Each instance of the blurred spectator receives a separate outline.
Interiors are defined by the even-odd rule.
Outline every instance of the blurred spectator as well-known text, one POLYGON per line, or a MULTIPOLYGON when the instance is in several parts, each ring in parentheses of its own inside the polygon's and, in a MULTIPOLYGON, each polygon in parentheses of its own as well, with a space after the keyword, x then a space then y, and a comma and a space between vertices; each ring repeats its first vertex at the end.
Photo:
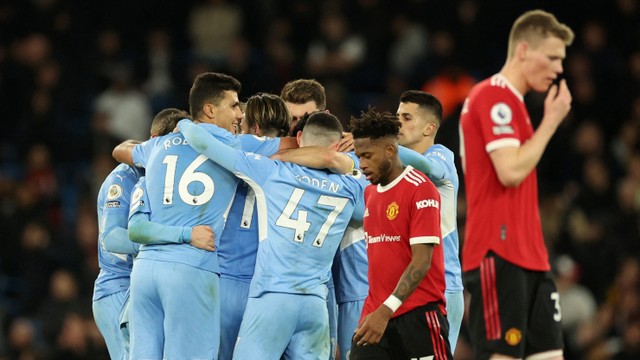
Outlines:
POLYGON ((310 74, 324 84, 328 81, 341 81, 341 77, 350 75, 363 61, 365 57, 367 45, 365 41, 361 36, 354 33, 349 27, 349 23, 342 13, 335 12, 330 12, 323 15, 320 20, 320 33, 319 37, 312 41, 309 46, 306 58, 307 67, 310 74))
POLYGON ((75 312, 67 312, 64 317, 60 331, 56 338, 57 349, 52 360, 83 360, 87 359, 104 360, 108 360, 109 356, 105 349, 104 343, 100 344, 96 344, 91 337, 92 332, 89 330, 91 326, 92 318, 85 318, 75 312))
POLYGON ((194 52, 195 60, 204 61, 213 65, 226 65, 234 42, 241 33, 243 22, 242 14, 236 5, 226 0, 200 0, 191 8, 188 21, 189 37, 194 52))
POLYGON ((462 105, 472 87, 476 83, 475 79, 465 72, 463 68, 454 64, 445 67, 434 77, 426 81, 422 87, 422 91, 428 92, 442 100, 443 113, 442 117, 445 121, 451 119, 453 115, 458 115, 462 105))
POLYGON ((126 139, 146 140, 148 136, 148 131, 152 117, 151 109, 146 96, 135 88, 132 77, 132 69, 127 66, 119 66, 112 69, 109 87, 98 95, 95 101, 95 111, 93 120, 94 144, 96 153, 103 152, 110 153, 116 144, 126 139))
POLYGON ((90 304, 90 300, 79 298, 79 283, 73 274, 67 270, 57 270, 51 276, 49 292, 42 303, 38 312, 38 318, 40 321, 44 338, 48 343, 53 344, 57 341, 64 331, 63 327, 66 323, 68 314, 75 312, 86 310, 90 304))
POLYGON ((9 327, 8 338, 8 350, 7 352, 10 359, 27 360, 42 360, 47 359, 45 349, 39 337, 37 327, 31 319, 19 317, 12 321, 9 327))
POLYGON ((569 205, 567 211, 562 242, 558 244, 557 251, 569 253, 580 265, 582 272, 581 283, 588 287, 593 293, 598 301, 602 301, 605 295, 606 288, 615 271, 615 262, 602 263, 602 258, 616 259, 618 249, 607 241, 615 215, 615 207, 611 199, 615 198, 611 182, 611 175, 604 161, 597 157, 589 157, 583 162, 582 176, 584 183, 569 205))
MULTIPOLYGON (((408 16, 398 12, 393 18, 391 24, 391 28, 394 39, 392 40, 389 52, 389 71, 392 75, 399 76, 408 83, 414 73, 419 70, 419 67, 426 59, 429 44, 428 33, 422 24, 408 16)), ((446 99, 440 97, 436 96, 440 99, 446 99)))
POLYGON ((128 68, 132 66, 132 61, 131 57, 127 52, 122 42, 122 36, 119 31, 109 28, 105 28, 100 31, 97 36, 97 42, 95 52, 92 56, 91 65, 93 67, 94 75, 97 81, 95 85, 94 91, 99 92, 105 91, 113 81, 114 77, 121 76, 123 68, 128 68))
POLYGON ((151 109, 151 113, 155 114, 165 108, 175 106, 176 98, 176 82, 183 76, 181 68, 185 65, 180 62, 173 46, 173 40, 171 35, 167 29, 158 27, 151 30, 147 33, 145 50, 139 57, 137 61, 135 77, 141 79, 142 90, 149 100, 151 109))
POLYGON ((51 235, 46 227, 41 223, 35 221, 31 221, 25 226, 20 240, 21 248, 19 254, 20 261, 17 264, 17 276, 21 285, 21 290, 18 298, 21 306, 21 313, 31 315, 35 314, 46 296, 50 275, 54 265, 51 252, 51 235))
POLYGON ((560 302, 562 318, 562 326, 566 347, 566 355, 570 354, 569 358, 581 358, 580 349, 577 343, 577 332, 578 328, 595 317, 597 307, 595 299, 592 293, 586 288, 578 284, 578 280, 580 276, 580 270, 570 256, 562 255, 556 259, 555 263, 556 277, 555 279, 561 301, 560 302))

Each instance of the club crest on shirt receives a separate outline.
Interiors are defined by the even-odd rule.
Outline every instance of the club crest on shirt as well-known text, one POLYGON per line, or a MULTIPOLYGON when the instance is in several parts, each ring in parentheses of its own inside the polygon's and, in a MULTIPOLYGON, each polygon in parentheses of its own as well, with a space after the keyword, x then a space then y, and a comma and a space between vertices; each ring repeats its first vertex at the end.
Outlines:
POLYGON ((518 345, 520 342, 522 338, 522 334, 520 330, 516 328, 510 328, 505 334, 505 340, 509 345, 514 346, 518 345))
POLYGON ((386 215, 389 220, 393 220, 398 216, 399 212, 399 208, 398 204, 394 201, 388 206, 386 211, 386 215))
POLYGON ((122 195, 123 191, 121 186, 117 184, 112 184, 109 188, 108 190, 107 197, 108 200, 113 200, 118 198, 122 195))

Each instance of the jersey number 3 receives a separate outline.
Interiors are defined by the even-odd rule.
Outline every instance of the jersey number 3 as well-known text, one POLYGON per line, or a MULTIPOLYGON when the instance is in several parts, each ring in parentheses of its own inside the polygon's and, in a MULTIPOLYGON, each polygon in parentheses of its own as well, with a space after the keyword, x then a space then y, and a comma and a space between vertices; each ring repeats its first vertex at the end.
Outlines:
MULTIPOLYGON (((296 188, 290 197, 282 213, 276 221, 276 225, 294 230, 294 236, 293 240, 300 243, 304 242, 305 233, 310 229, 311 223, 307 221, 307 216, 308 212, 306 210, 298 209, 296 219, 291 218, 297 208, 305 192, 303 189, 296 188)), ((327 206, 331 209, 325 220, 312 243, 313 246, 318 247, 322 246, 331 227, 336 220, 339 214, 343 211, 349 200, 345 198, 322 195, 317 199, 317 204, 327 206)))

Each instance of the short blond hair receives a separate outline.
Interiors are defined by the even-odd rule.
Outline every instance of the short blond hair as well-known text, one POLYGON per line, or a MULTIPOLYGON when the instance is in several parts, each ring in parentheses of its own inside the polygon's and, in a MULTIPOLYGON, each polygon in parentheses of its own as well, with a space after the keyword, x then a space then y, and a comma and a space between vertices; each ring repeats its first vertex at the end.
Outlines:
POLYGON ((521 41, 525 41, 535 47, 537 46, 539 41, 551 37, 555 37, 561 40, 568 46, 573 42, 574 36, 573 30, 565 24, 559 22, 553 14, 542 10, 531 10, 518 17, 512 26, 509 38, 508 55, 508 59, 514 56, 516 45, 521 41))

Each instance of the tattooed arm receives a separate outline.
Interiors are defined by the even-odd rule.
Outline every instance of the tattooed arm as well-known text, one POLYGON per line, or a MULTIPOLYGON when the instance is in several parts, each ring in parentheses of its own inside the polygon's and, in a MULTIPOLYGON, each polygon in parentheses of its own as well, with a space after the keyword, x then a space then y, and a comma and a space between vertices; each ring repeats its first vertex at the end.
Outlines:
MULTIPOLYGON (((417 244, 411 245, 412 257, 411 261, 403 273, 392 295, 396 297, 400 302, 404 302, 414 291, 428 272, 430 268, 433 251, 433 244, 422 244, 417 244)), ((391 309, 385 302, 374 311, 362 319, 355 333, 354 338, 358 346, 369 344, 377 344, 380 340, 387 326, 387 324, 396 309, 391 309)))
POLYGON ((412 254, 412 259, 402 275, 393 293, 393 295, 403 302, 410 296, 424 278, 430 269, 433 250, 433 244, 415 244, 411 246, 412 254))

